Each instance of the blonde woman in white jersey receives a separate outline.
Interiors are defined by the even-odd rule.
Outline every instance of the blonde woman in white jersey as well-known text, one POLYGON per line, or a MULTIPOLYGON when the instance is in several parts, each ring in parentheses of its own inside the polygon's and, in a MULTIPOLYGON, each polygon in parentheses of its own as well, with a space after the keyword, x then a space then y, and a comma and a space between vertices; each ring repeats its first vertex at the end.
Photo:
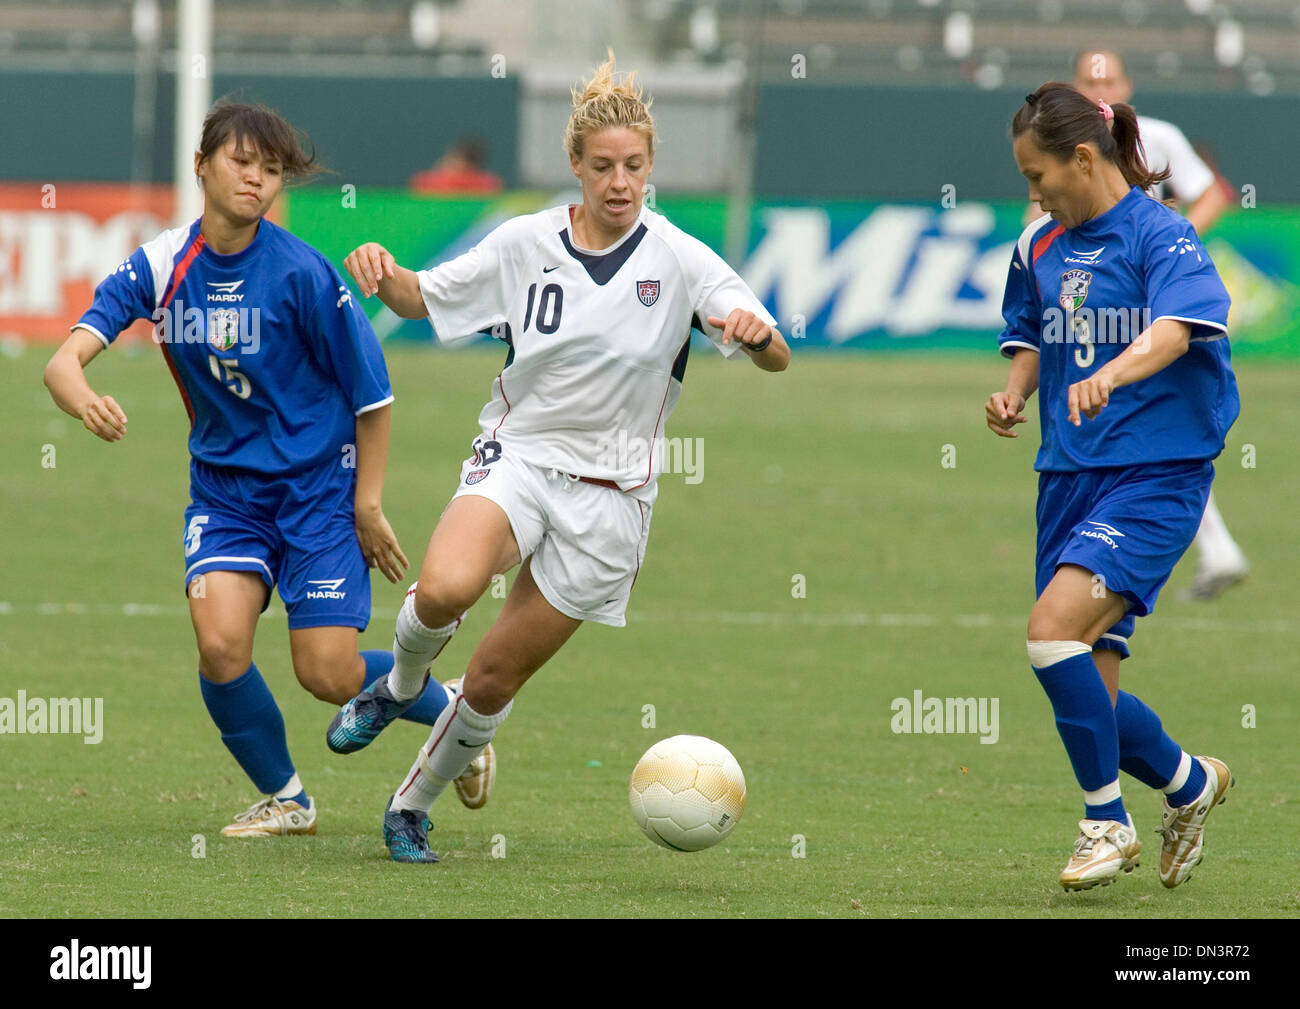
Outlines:
POLYGON ((574 108, 563 142, 583 194, 582 203, 509 220, 463 256, 421 273, 403 269, 380 244, 364 243, 344 263, 365 296, 375 294, 402 318, 429 318, 441 342, 450 342, 488 330, 510 345, 505 367, 495 380, 457 490, 433 533, 416 586, 409 590, 396 623, 394 671, 340 709, 326 736, 336 753, 361 749, 419 695, 431 664, 494 576, 523 563, 501 613, 470 658, 460 694, 439 719, 384 814, 384 835, 394 861, 436 862, 427 842, 428 812, 439 794, 486 748, 523 684, 588 620, 621 627, 631 589, 644 557, 666 423, 679 395, 693 326, 702 330, 726 357, 747 356, 765 372, 785 370, 790 350, 761 302, 717 254, 642 205, 654 158, 656 128, 634 78, 615 80, 612 58, 574 92, 574 108))
MULTIPOLYGON (((1173 123, 1138 115, 1139 128, 1148 166, 1156 172, 1169 168, 1171 178, 1153 188, 1151 195, 1161 200, 1171 198, 1187 208, 1183 214, 1203 239, 1231 202, 1213 171, 1195 152, 1184 134, 1173 123)), ((1196 579, 1184 598, 1210 600, 1244 579, 1250 569, 1244 554, 1229 532, 1211 494, 1195 542, 1199 557, 1196 579)), ((1133 86, 1120 55, 1112 50, 1099 49, 1082 51, 1076 60, 1073 86, 1091 100, 1111 104, 1132 102, 1133 86)))

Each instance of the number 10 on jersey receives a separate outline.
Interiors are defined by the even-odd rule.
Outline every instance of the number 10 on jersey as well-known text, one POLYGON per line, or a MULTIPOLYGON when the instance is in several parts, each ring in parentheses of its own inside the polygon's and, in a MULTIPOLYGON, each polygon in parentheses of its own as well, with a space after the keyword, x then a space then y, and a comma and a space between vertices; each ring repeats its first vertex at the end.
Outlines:
POLYGON ((536 298, 536 328, 538 332, 549 335, 555 333, 560 324, 563 305, 563 289, 557 284, 552 283, 543 287, 537 298, 537 284, 530 285, 527 295, 527 301, 523 326, 523 332, 527 331, 533 319, 534 302, 536 298))

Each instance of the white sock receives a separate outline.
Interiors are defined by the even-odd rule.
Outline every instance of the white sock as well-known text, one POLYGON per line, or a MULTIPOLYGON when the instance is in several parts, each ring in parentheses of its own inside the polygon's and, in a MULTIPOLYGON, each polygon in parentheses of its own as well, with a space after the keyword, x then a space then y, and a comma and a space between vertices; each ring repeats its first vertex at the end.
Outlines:
POLYGON ((294 773, 287 783, 279 790, 275 794, 275 798, 283 801, 292 798, 305 790, 297 773, 294 773))
POLYGON ((1216 505, 1211 491, 1196 537, 1195 543, 1200 554, 1200 567, 1209 569, 1230 568, 1240 566, 1244 561, 1244 556, 1238 545, 1232 537, 1216 505))
POLYGON ((408 700, 417 696, 422 689, 425 673, 459 626, 463 617, 444 627, 433 629, 423 624, 416 614, 414 602, 415 590, 414 585, 407 593, 397 618, 393 648, 394 666, 388 676, 388 688, 397 700, 408 700))
POLYGON ((1184 750, 1180 759, 1180 763, 1172 780, 1161 790, 1166 794, 1172 794, 1178 791, 1185 785, 1190 774, 1192 763, 1192 757, 1184 750))
POLYGON ((506 719, 513 705, 513 700, 496 714, 485 716, 472 709, 461 693, 441 713, 402 786, 393 797, 392 808, 396 810, 408 809, 427 815, 433 804, 449 783, 465 771, 492 739, 498 726, 506 719))

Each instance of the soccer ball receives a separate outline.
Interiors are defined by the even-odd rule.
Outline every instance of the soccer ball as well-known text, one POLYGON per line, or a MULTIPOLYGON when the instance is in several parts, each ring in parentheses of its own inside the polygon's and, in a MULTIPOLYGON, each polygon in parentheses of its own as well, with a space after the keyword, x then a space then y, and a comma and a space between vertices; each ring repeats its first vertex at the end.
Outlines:
POLYGON ((743 813, 746 794, 744 775, 733 755, 721 744, 702 736, 680 735, 660 741, 649 748, 636 765, 630 780, 629 798, 633 819, 648 837, 657 844, 675 851, 698 851, 715 845, 730 833, 743 813))

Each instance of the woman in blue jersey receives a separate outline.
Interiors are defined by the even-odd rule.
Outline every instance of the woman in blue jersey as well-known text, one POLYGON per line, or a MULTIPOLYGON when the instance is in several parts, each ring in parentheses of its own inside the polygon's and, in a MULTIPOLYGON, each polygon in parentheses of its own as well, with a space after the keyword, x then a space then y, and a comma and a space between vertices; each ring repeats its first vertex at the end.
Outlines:
POLYGON ((1056 723, 1086 803, 1074 851, 1059 880, 1068 891, 1108 884, 1137 865, 1141 845, 1121 796, 1119 770, 1164 793, 1160 879, 1170 889, 1185 881, 1202 857, 1204 821, 1233 782, 1226 764, 1212 757, 1191 757, 1165 733, 1158 716, 1140 700, 1117 687, 1135 618, 1151 612, 1160 589, 1196 534, 1226 433, 1240 408, 1225 337, 1229 298, 1191 224, 1143 192, 1161 178, 1145 166, 1133 108, 1091 101, 1066 84, 1048 83, 1029 96, 1012 121, 1014 158, 1029 183, 1029 195, 1047 214, 1027 227, 1013 253, 1004 300, 1000 350, 1013 361, 1006 387, 986 400, 986 423, 998 436, 1015 437, 1028 397, 1039 391, 1042 444, 1034 467, 1039 471, 1036 601, 1028 625, 1029 660, 1053 707, 1056 723))
MULTIPOLYGON (((184 582, 197 643, 201 693, 224 743, 264 798, 221 831, 230 837, 315 833, 317 812, 290 760, 282 716, 252 657, 255 624, 277 586, 288 613, 293 668, 300 682, 313 696, 339 704, 392 667, 390 652, 357 652, 358 635, 370 614, 369 566, 395 582, 408 564, 381 507, 392 397, 382 352, 364 314, 357 310, 338 272, 315 250, 264 218, 287 180, 320 171, 291 126, 271 109, 219 102, 205 120, 194 172, 205 196, 203 216, 187 227, 166 231, 138 249, 96 289, 94 301, 46 367, 45 382, 58 406, 107 442, 119 441, 127 432, 127 416, 112 396, 99 394, 88 385, 83 369, 136 319, 149 319, 190 418, 191 502, 184 516, 184 582)), ((446 703, 446 694, 436 683, 406 716, 431 724, 446 703)))

